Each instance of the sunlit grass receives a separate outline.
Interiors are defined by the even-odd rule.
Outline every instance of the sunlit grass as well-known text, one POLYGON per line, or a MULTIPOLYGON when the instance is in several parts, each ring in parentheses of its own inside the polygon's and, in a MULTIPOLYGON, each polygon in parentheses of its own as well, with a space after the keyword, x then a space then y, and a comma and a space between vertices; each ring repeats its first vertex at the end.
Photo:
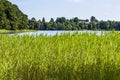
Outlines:
POLYGON ((14 33, 27 32, 34 32, 38 30, 25 30, 27 29, 19 30, 10 30, 0 29, 0 34, 7 34, 14 33))
POLYGON ((111 32, 104 34, 100 35, 85 33, 80 34, 76 32, 76 33, 73 34, 67 33, 59 35, 51 36, 44 35, 36 36, 22 35, 24 36, 14 36, 0 35, 0 80, 119 80, 120 78, 120 34, 116 32, 111 32))

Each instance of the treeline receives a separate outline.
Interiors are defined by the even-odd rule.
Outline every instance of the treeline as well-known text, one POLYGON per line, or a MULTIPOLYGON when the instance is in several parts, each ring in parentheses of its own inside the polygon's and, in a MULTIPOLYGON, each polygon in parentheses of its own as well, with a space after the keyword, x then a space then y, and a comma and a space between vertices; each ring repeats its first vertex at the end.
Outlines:
POLYGON ((28 21, 29 25, 29 29, 42 30, 85 30, 83 29, 88 30, 120 30, 120 21, 109 21, 111 20, 105 21, 99 21, 93 16, 91 16, 90 20, 88 19, 82 20, 84 19, 80 19, 77 17, 75 17, 71 19, 67 19, 64 17, 60 17, 55 20, 52 18, 51 18, 49 22, 46 22, 45 19, 44 17, 42 20, 37 20, 34 18, 33 18, 28 21))
POLYGON ((19 9, 17 5, 13 4, 7 0, 0 0, 0 29, 14 30, 21 29, 28 29, 29 28, 28 23, 28 19, 27 15, 26 15, 19 9))
POLYGON ((58 17, 55 21, 52 17, 49 22, 46 22, 44 17, 42 20, 36 20, 35 18, 29 19, 28 20, 28 16, 21 11, 18 7, 17 5, 13 4, 7 0, 0 0, 0 29, 15 30, 27 29, 38 30, 85 30, 83 29, 90 30, 114 30, 112 29, 116 30, 120 30, 120 21, 99 21, 93 16, 89 19, 84 19, 86 20, 80 19, 78 17, 70 18, 72 19, 67 19, 64 17, 58 17))

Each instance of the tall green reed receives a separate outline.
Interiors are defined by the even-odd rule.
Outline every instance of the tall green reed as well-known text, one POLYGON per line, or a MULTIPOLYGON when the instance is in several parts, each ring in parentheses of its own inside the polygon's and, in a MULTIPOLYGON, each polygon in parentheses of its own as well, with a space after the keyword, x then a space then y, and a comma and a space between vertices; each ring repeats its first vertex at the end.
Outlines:
POLYGON ((76 32, 72 34, 68 33, 63 33, 60 35, 49 36, 45 35, 33 36, 26 35, 22 36, 8 36, 0 35, 0 80, 119 80, 120 78, 120 37, 119 33, 115 32, 111 32, 104 34, 100 35, 89 33, 82 33, 80 34, 76 32))

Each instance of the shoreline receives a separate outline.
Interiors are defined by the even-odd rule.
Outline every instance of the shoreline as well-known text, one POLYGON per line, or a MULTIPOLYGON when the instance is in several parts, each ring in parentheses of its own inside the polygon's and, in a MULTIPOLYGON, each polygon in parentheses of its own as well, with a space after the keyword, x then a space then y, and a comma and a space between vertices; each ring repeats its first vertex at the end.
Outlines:
POLYGON ((0 29, 0 34, 5 34, 16 33, 29 32, 36 32, 38 30, 10 30, 0 29))

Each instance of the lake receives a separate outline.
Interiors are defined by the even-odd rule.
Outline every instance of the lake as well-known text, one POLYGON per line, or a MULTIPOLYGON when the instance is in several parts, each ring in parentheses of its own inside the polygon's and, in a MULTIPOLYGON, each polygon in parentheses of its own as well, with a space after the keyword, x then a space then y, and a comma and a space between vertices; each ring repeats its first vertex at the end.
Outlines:
MULTIPOLYGON (((31 32, 27 32, 15 33, 18 35, 38 35, 42 34, 50 36, 52 36, 56 34, 60 35, 62 33, 74 33, 75 31, 59 31, 55 30, 57 31, 41 31, 31 32)), ((86 33, 84 32, 92 33, 96 33, 97 35, 101 35, 101 34, 109 31, 99 31, 85 30, 79 30, 81 31, 77 31, 79 33, 86 33)), ((8 34, 12 36, 12 35, 16 35, 14 33, 10 33, 12 34, 8 34)))

